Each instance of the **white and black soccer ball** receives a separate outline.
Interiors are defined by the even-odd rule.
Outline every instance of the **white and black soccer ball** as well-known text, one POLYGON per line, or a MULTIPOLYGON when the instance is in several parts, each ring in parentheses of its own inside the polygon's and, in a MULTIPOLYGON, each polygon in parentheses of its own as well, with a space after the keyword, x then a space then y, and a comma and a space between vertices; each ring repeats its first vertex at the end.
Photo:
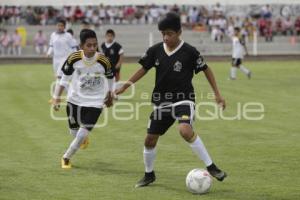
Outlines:
POLYGON ((203 169, 193 169, 187 174, 186 179, 186 186, 189 191, 194 194, 203 194, 208 193, 212 185, 212 179, 208 171, 207 171, 203 169))

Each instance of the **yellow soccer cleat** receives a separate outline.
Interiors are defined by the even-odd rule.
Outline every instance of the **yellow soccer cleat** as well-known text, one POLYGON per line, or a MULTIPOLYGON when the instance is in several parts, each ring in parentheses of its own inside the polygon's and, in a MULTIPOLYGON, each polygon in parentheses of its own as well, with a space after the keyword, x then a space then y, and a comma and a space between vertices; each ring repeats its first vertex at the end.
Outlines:
POLYGON ((62 169, 71 169, 72 167, 70 160, 66 158, 62 158, 61 161, 61 165, 62 169))
POLYGON ((88 147, 89 143, 89 139, 87 136, 86 138, 82 143, 80 146, 80 149, 86 149, 88 147))

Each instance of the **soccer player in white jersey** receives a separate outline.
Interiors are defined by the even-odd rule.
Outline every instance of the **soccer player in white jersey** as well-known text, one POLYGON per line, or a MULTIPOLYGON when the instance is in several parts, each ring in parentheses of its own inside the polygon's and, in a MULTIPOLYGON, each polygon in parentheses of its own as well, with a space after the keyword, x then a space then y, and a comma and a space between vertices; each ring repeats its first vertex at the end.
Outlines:
MULTIPOLYGON (((66 22, 64 20, 60 19, 57 23, 57 29, 56 31, 52 33, 50 37, 49 48, 47 52, 47 57, 50 57, 52 54, 53 60, 53 68, 54 76, 56 80, 57 85, 62 75, 62 73, 60 69, 64 63, 64 62, 69 55, 71 53, 77 50, 77 48, 76 50, 77 44, 75 43, 71 34, 65 31, 66 22)), ((51 103, 51 100, 48 102, 51 103)))
POLYGON ((235 80, 236 78, 236 74, 238 67, 250 80, 251 76, 251 71, 244 66, 243 67, 242 63, 244 56, 244 54, 248 55, 248 53, 246 45, 244 38, 240 36, 240 29, 239 27, 235 27, 234 30, 234 35, 232 38, 232 66, 230 72, 230 80, 235 80))
POLYGON ((64 63, 61 69, 63 73, 62 77, 58 85, 55 89, 52 102, 55 110, 59 110, 61 95, 64 89, 69 85, 69 88, 67 98, 67 109, 68 121, 70 132, 74 137, 74 139, 65 153, 62 158, 61 163, 62 168, 67 169, 71 168, 70 159, 82 145, 86 143, 88 136, 95 125, 105 104, 109 108, 112 104, 112 98, 113 80, 114 76, 110 61, 104 55, 97 52, 98 44, 96 34, 93 30, 83 29, 80 33, 80 46, 81 50, 71 53, 64 63))

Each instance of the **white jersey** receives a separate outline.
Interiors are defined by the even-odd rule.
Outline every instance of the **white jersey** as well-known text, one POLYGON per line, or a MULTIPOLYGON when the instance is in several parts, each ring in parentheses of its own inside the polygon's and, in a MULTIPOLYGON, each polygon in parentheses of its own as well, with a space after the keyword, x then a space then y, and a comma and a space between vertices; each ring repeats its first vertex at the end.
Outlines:
POLYGON ((49 55, 53 54, 53 69, 55 74, 58 74, 58 72, 62 66, 64 61, 65 61, 70 54, 76 50, 76 42, 75 44, 72 36, 70 33, 66 32, 61 33, 53 32, 50 37, 49 48, 47 54, 49 55))
POLYGON ((63 75, 59 85, 65 86, 70 84, 68 91, 67 101, 71 103, 79 106, 100 108, 103 107, 105 99, 107 92, 112 90, 113 86, 112 84, 114 75, 113 74, 110 61, 102 54, 97 52, 92 58, 85 57, 83 51, 81 50, 73 53, 69 56, 62 68, 63 75))
POLYGON ((239 37, 235 36, 233 36, 232 39, 232 58, 238 58, 243 59, 244 55, 244 41, 242 41, 239 37))

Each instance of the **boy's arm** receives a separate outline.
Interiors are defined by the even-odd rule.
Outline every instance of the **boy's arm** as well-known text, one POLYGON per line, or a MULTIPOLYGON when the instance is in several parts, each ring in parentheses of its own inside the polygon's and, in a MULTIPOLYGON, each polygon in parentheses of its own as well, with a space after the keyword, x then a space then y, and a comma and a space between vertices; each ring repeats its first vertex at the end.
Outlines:
POLYGON ((213 90, 215 95, 215 99, 218 105, 219 104, 223 109, 224 110, 226 106, 225 101, 222 97, 218 89, 213 73, 209 67, 206 67, 208 68, 203 71, 210 85, 213 90))
POLYGON ((53 97, 52 101, 53 107, 55 111, 58 111, 60 106, 61 98, 60 98, 64 89, 64 86, 63 85, 57 84, 55 88, 53 97))
POLYGON ((121 66, 123 62, 123 60, 124 54, 120 54, 119 60, 118 61, 116 65, 116 69, 119 69, 121 66))
POLYGON ((147 70, 146 70, 142 67, 134 73, 132 76, 126 83, 122 85, 122 87, 116 90, 115 91, 115 92, 117 95, 122 93, 129 87, 143 77, 147 72, 147 70))

